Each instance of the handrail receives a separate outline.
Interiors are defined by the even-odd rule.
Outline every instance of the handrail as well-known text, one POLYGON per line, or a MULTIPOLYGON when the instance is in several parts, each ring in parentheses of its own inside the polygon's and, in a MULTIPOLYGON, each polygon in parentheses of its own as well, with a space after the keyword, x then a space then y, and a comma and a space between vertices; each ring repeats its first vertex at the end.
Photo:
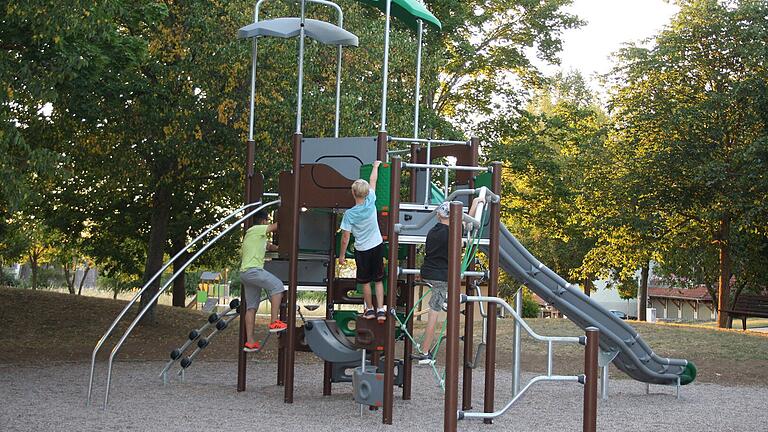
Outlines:
POLYGON ((432 139, 401 137, 396 137, 390 136, 387 141, 401 142, 418 143, 433 144, 456 145, 471 145, 469 140, 464 141, 452 140, 432 139))
POLYGON ((482 167, 470 166, 450 165, 430 164, 412 163, 402 162, 402 169, 439 169, 457 171, 487 172, 491 172, 493 167, 482 167))
POLYGON ((223 232, 207 243, 188 260, 186 261, 184 265, 173 274, 139 313, 122 336, 111 352, 108 363, 108 370, 105 395, 103 409, 107 408, 111 380, 112 368, 115 356, 124 343, 127 338, 139 322, 160 296, 183 271, 204 252, 225 235, 242 224, 246 220, 265 208, 281 203, 280 199, 261 205, 254 210, 252 210, 232 224, 227 227, 223 232))
POLYGON ((136 301, 156 279, 162 275, 166 269, 185 253, 194 245, 209 233, 240 212, 254 206, 260 205, 261 201, 247 204, 235 210, 225 217, 198 235, 193 241, 189 243, 161 267, 161 269, 152 276, 133 297, 118 315, 108 329, 97 343, 92 353, 90 373, 87 397, 86 405, 90 404, 91 400, 96 357, 99 351, 117 325, 136 301))

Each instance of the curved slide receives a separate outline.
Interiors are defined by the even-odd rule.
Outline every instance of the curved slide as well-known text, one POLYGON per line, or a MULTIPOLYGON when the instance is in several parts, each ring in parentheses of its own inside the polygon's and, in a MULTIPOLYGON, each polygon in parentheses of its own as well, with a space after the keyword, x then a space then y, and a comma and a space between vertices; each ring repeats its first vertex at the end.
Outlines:
POLYGON ((305 325, 305 338, 312 351, 319 357, 325 361, 336 363, 348 363, 362 360, 360 352, 341 331, 334 320, 308 320, 305 325))
MULTIPOLYGON (((578 326, 583 329, 592 326, 600 330, 600 351, 616 355, 612 363, 635 380, 652 384, 675 385, 679 382, 682 386, 691 382, 696 378, 696 366, 687 360, 666 358, 659 356, 644 342, 633 328, 585 295, 579 287, 569 283, 539 261, 502 225, 500 231, 500 265, 506 272, 521 282, 547 302, 553 305, 578 326)), ((486 253, 488 246, 481 246, 486 253)))

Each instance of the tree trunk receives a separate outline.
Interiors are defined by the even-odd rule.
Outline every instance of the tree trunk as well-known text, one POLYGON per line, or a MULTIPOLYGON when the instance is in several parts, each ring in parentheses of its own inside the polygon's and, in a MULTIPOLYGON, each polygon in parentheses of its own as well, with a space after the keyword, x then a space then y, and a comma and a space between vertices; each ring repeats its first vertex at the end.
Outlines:
POLYGON ((83 286, 86 278, 91 269, 90 265, 86 262, 86 266, 79 284, 77 295, 81 295, 82 293, 83 286))
POLYGON ((38 262, 37 253, 34 251, 30 253, 29 257, 31 272, 31 288, 36 291, 38 282, 37 280, 38 272, 38 262))
POLYGON ((592 291, 594 287, 592 280, 589 277, 583 280, 583 292, 588 296, 590 296, 592 291))
POLYGON ((647 319, 646 309, 648 305, 648 290, 649 268, 649 262, 645 261, 641 269, 641 273, 640 282, 638 290, 637 305, 637 316, 639 321, 646 321, 647 319))
MULTIPOLYGON (((151 225, 149 237, 148 248, 145 270, 142 281, 144 285, 162 267, 167 237, 167 232, 170 213, 171 190, 162 181, 158 183, 152 202, 151 225)), ((146 307, 154 295, 158 292, 160 285, 160 278, 157 278, 146 291, 142 294, 140 303, 142 308, 146 307)), ((155 318, 156 302, 153 303, 145 315, 143 321, 152 323, 156 321, 155 318)))
POLYGON ((69 294, 74 294, 75 292, 74 286, 76 273, 76 266, 75 269, 75 274, 71 274, 69 264, 66 260, 62 260, 62 266, 69 294))
POLYGON ((718 236, 719 256, 719 272, 717 309, 718 313, 718 328, 727 328, 727 314, 721 313, 721 310, 728 309, 730 298, 731 259, 730 254, 729 234, 730 228, 730 220, 728 216, 724 216, 720 222, 720 227, 718 236))
MULTIPOLYGON (((173 282, 173 293, 172 306, 184 308, 186 305, 186 300, 185 274, 183 271, 173 282)), ((184 233, 174 234, 172 242, 172 247, 174 251, 174 254, 177 253, 186 246, 184 233)), ((178 271, 185 263, 189 255, 190 254, 184 253, 173 263, 174 273, 178 271)))

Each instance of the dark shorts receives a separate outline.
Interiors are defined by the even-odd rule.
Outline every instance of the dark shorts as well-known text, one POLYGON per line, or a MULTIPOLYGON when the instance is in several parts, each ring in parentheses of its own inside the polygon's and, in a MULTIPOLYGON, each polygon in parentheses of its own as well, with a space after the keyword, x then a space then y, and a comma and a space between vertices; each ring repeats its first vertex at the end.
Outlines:
POLYGON ((372 281, 376 282, 383 281, 384 275, 383 254, 384 248, 383 243, 371 249, 363 251, 355 251, 355 260, 357 269, 356 274, 356 282, 360 284, 366 284, 372 281))

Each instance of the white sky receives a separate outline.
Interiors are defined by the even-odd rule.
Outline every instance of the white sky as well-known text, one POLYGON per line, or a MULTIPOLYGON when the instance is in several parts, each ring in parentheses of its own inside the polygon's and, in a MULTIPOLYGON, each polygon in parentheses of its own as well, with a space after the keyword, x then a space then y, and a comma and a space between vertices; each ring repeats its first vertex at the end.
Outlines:
POLYGON ((663 0, 575 0, 573 5, 566 9, 588 23, 583 27, 563 33, 563 50, 560 54, 561 66, 541 66, 543 71, 549 75, 560 69, 564 71, 575 70, 581 71, 585 78, 590 79, 597 75, 607 73, 611 67, 610 55, 618 50, 627 42, 637 42, 654 35, 666 25, 679 8, 663 0))

